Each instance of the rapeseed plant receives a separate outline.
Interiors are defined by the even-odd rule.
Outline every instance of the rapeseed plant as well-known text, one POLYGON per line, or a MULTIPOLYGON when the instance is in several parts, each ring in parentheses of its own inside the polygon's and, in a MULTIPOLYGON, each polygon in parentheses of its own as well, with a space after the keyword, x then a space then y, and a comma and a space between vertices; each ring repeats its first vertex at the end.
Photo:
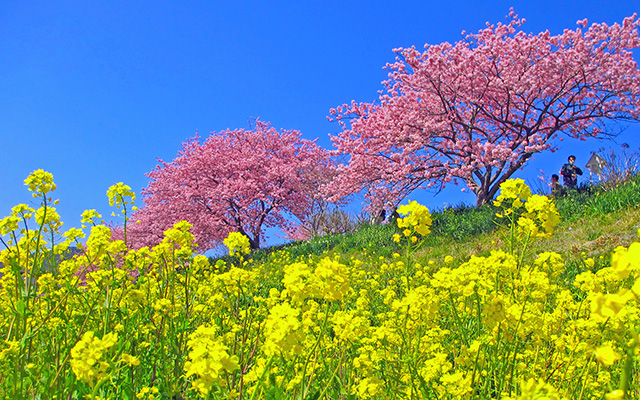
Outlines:
MULTIPOLYGON (((567 279, 564 257, 548 250, 531 255, 528 245, 537 240, 541 249, 545 239, 553 234, 559 220, 552 201, 532 194, 522 181, 506 181, 497 200, 506 236, 506 246, 461 261, 455 253, 423 261, 418 251, 433 222, 429 210, 413 201, 399 208, 398 236, 388 238, 401 244, 401 250, 390 257, 381 256, 374 244, 356 255, 298 254, 284 250, 267 255, 260 263, 252 261, 245 238, 232 234, 226 243, 235 259, 213 265, 196 250, 188 222, 177 222, 157 246, 135 250, 103 224, 95 209, 84 212, 80 223, 92 227, 84 244, 82 229, 71 228, 64 232, 50 195, 56 189, 51 175, 37 170, 24 182, 42 203, 37 209, 19 204, 0 223, 5 248, 0 253, 0 398, 163 398, 260 399, 264 398, 367 399, 629 399, 638 397, 638 341, 640 314, 640 242, 615 249, 609 263, 586 253, 576 278, 567 279), (71 244, 82 250, 69 258, 64 253, 71 244)), ((125 184, 110 187, 110 200, 125 215, 135 196, 125 184)))
POLYGON ((117 342, 118 338, 117 334, 111 333, 106 334, 102 339, 96 337, 92 331, 88 331, 83 335, 81 340, 71 349, 71 357, 70 362, 71 368, 78 379, 88 383, 91 387, 96 382, 106 377, 110 364, 102 358, 106 350, 114 346, 117 342))
POLYGON ((249 254, 250 250, 250 242, 248 237, 239 232, 230 232, 227 238, 222 242, 227 246, 229 250, 229 255, 233 256, 237 254, 240 255, 245 254, 249 254))

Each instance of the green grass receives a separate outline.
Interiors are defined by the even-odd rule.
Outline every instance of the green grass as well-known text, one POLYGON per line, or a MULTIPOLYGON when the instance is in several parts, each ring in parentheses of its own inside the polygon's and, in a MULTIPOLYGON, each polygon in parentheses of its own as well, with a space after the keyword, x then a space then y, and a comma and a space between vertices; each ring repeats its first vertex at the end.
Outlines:
MULTIPOLYGON (((562 220, 552 239, 538 241, 532 244, 532 251, 555 251, 563 255, 567 263, 567 267, 577 273, 584 265, 584 258, 599 251, 608 254, 618 245, 627 245, 637 237, 640 215, 640 176, 636 175, 626 182, 610 190, 605 190, 602 185, 585 186, 562 197, 554 199, 562 220)), ((462 204, 433 212, 431 233, 423 238, 420 256, 426 262, 431 259, 438 259, 453 254, 457 261, 465 261, 471 255, 486 255, 503 243, 502 231, 498 229, 495 206, 491 205, 475 207, 462 204)), ((392 224, 366 225, 356 231, 341 235, 326 235, 303 242, 297 242, 256 250, 251 256, 256 263, 268 259, 271 254, 285 249, 291 260, 314 254, 330 253, 339 254, 346 258, 371 250, 381 257, 390 258, 393 253, 400 251, 400 247, 392 240, 392 235, 400 231, 392 224)), ((230 262, 229 257, 221 258, 230 262)))
POLYGON ((582 186, 579 190, 571 192, 565 196, 558 198, 556 202, 558 210, 563 221, 567 220, 573 221, 588 216, 599 216, 627 209, 634 209, 640 207, 640 175, 636 175, 624 183, 617 186, 609 190, 605 190, 605 186, 601 185, 582 186))
POLYGON ((252 253, 252 258, 256 261, 260 261, 267 258, 270 254, 278 251, 285 250, 289 253, 292 260, 309 254, 320 254, 324 252, 339 252, 345 254, 349 254, 369 248, 371 244, 376 244, 378 250, 382 255, 389 256, 398 249, 397 245, 390 239, 393 234, 397 232, 397 228, 390 224, 385 225, 365 225, 356 231, 341 235, 326 235, 314 238, 308 241, 297 242, 260 249, 252 253))

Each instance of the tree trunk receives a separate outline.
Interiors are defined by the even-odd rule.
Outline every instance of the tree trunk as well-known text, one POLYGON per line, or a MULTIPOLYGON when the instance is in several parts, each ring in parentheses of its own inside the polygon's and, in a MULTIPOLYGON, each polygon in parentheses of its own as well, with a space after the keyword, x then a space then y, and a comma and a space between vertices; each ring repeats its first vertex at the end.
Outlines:
POLYGON ((250 249, 252 250, 256 250, 260 248, 260 239, 259 235, 255 238, 250 237, 247 235, 249 239, 250 245, 250 249))
POLYGON ((479 207, 487 203, 493 199, 488 196, 488 191, 486 188, 482 187, 476 192, 477 199, 476 203, 476 207, 479 207))
POLYGON ((238 224, 237 226, 238 232, 242 234, 248 238, 249 240, 250 248, 251 250, 255 250, 260 248, 260 236, 258 232, 258 234, 253 236, 248 234, 247 233, 243 228, 242 226, 238 224))

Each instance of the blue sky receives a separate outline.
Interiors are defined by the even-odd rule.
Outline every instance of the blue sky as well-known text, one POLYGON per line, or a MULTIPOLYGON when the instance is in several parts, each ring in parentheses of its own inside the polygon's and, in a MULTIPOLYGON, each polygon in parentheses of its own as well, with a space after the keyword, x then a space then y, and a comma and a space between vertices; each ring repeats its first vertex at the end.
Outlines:
MULTIPOLYGON (((32 201, 22 182, 31 171, 41 168, 53 173, 58 189, 53 197, 61 199, 58 209, 67 228, 80 225, 80 213, 93 207, 107 217, 111 212, 106 195, 107 187, 122 180, 138 193, 148 183, 145 174, 157 166, 157 158, 172 160, 185 140, 199 132, 201 136, 229 128, 247 128, 249 117, 259 117, 278 128, 299 129, 305 138, 316 139, 325 148, 331 147, 328 134, 339 132, 339 126, 326 120, 330 108, 346 102, 375 100, 387 74, 381 67, 394 60, 393 48, 461 40, 461 31, 477 31, 490 22, 504 21, 510 7, 527 20, 523 30, 536 33, 548 29, 553 35, 576 26, 576 21, 586 17, 591 22, 615 23, 640 10, 638 1, 334 1, 191 1, 187 2, 151 1, 3 1, 0 6, 0 151, 2 170, 0 177, 0 216, 8 215, 13 204, 32 201)), ((590 151, 627 142, 636 150, 640 145, 640 126, 634 123, 615 143, 563 141, 559 153, 541 155, 517 175, 531 181, 543 170, 546 174, 557 173, 569 153, 578 155, 578 164, 586 162, 590 151)), ((474 199, 454 187, 435 197, 421 192, 412 196, 434 209, 474 199)), ((279 241, 272 233, 271 244, 279 241)))

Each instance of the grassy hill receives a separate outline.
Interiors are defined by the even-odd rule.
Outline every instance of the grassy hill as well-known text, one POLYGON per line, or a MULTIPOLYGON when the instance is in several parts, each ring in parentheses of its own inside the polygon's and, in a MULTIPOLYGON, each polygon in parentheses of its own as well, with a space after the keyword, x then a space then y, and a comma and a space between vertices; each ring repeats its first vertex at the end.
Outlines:
MULTIPOLYGON (((568 264, 581 265, 585 256, 609 255, 616 246, 627 246, 638 237, 637 231, 640 226, 640 175, 611 188, 607 185, 587 185, 562 197, 554 198, 561 220, 552 238, 534 241, 531 248, 532 253, 542 250, 560 253, 568 264)), ((491 204, 476 208, 463 205, 433 212, 432 232, 424 238, 419 252, 415 256, 422 262, 427 262, 431 259, 441 259, 448 255, 453 255, 456 262, 466 261, 471 255, 486 256, 492 250, 503 246, 504 234, 499 228, 500 219, 495 216, 497 208, 491 204)), ((325 252, 329 254, 340 254, 347 259, 373 247, 378 255, 391 259, 392 254, 400 250, 400 246, 392 240, 392 235, 400 231, 393 224, 364 225, 356 231, 341 235, 328 235, 315 238, 309 241, 275 246, 256 251, 252 256, 255 263, 267 259, 270 254, 285 250, 292 259, 325 252)))

